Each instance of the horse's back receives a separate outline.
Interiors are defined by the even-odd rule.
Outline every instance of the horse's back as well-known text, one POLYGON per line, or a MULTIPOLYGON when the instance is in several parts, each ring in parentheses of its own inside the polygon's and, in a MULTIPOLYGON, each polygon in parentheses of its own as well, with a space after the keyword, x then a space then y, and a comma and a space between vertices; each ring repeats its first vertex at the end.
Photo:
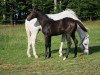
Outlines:
POLYGON ((68 9, 66 10, 56 14, 47 14, 48 17, 54 20, 59 20, 66 17, 70 17, 76 20, 79 20, 80 21, 77 17, 74 11, 70 9, 68 9))

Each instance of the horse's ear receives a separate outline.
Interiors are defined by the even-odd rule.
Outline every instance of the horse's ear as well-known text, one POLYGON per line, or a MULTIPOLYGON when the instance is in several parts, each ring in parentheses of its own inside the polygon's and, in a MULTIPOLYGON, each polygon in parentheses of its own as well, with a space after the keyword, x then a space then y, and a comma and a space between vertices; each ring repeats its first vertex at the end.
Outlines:
POLYGON ((34 7, 36 6, 32 5, 33 10, 36 8, 34 7))
POLYGON ((35 8, 35 6, 33 6, 33 11, 35 8))
POLYGON ((32 9, 33 11, 37 11, 37 10, 34 5, 32 9))

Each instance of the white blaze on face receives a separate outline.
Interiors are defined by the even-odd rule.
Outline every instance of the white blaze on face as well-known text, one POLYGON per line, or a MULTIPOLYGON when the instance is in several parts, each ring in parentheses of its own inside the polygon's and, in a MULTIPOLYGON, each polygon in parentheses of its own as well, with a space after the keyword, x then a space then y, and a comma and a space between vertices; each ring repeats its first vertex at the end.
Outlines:
POLYGON ((83 43, 84 54, 87 54, 88 56, 89 52, 89 46, 88 48, 89 44, 89 38, 87 37, 85 37, 83 42, 82 45, 83 43))

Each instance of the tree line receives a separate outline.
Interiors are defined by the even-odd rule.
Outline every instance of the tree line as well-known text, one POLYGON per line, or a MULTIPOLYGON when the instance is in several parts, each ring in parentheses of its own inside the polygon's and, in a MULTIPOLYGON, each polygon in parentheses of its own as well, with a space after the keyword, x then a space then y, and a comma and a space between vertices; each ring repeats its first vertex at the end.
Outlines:
POLYGON ((69 8, 75 11, 78 16, 81 20, 95 20, 100 19, 100 0, 0 0, 0 22, 3 23, 13 23, 11 24, 18 23, 23 23, 33 6, 34 6, 40 10, 41 11, 47 14, 50 13, 58 13, 66 9, 67 8, 69 8))

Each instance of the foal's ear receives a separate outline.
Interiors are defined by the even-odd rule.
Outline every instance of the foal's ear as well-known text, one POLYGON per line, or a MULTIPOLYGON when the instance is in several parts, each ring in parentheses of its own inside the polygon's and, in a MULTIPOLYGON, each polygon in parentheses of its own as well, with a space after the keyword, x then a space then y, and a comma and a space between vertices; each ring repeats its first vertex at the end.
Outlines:
POLYGON ((35 7, 33 7, 32 10, 35 10, 35 7))
POLYGON ((38 7, 37 9, 33 4, 32 6, 32 10, 35 11, 39 11, 38 7))
POLYGON ((32 9, 33 11, 37 11, 37 10, 34 5, 32 9))

